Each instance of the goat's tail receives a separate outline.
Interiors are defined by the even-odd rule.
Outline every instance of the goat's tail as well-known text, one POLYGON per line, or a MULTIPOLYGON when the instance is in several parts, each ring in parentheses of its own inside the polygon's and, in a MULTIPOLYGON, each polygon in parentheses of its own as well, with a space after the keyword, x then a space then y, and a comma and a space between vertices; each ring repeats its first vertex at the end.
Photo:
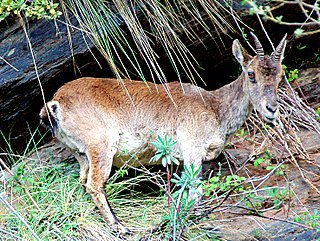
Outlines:
POLYGON ((40 122, 52 132, 53 136, 55 136, 58 129, 59 124, 58 123, 58 109, 60 109, 60 106, 58 102, 56 101, 50 101, 44 106, 43 106, 39 114, 40 118, 40 122))

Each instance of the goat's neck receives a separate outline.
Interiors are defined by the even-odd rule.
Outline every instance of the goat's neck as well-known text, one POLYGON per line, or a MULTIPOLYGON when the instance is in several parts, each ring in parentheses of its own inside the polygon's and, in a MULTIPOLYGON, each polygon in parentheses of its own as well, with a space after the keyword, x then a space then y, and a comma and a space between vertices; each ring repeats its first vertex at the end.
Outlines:
POLYGON ((248 96, 244 90, 244 72, 235 81, 217 90, 215 94, 220 98, 220 107, 217 113, 220 121, 220 130, 225 134, 226 138, 233 134, 240 128, 251 113, 253 108, 248 96))

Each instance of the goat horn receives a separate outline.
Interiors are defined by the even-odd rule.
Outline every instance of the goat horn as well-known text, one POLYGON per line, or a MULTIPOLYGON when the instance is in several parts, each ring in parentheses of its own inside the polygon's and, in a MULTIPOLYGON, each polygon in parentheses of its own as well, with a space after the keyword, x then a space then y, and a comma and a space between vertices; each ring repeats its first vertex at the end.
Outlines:
POLYGON ((252 32, 249 33, 253 36, 251 37, 253 37, 256 48, 256 51, 258 56, 260 60, 263 59, 264 55, 264 51, 262 46, 259 40, 256 35, 252 32))
POLYGON ((286 45, 286 40, 287 34, 285 34, 285 35, 280 42, 276 49, 272 54, 271 57, 272 55, 272 60, 274 63, 278 63, 279 62, 281 57, 283 53, 283 51, 286 45))

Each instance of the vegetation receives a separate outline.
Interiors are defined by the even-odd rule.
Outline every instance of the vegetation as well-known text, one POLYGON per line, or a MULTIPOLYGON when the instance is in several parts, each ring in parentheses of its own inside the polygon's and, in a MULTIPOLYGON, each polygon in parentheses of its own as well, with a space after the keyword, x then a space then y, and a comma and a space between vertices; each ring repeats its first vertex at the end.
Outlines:
POLYGON ((295 221, 300 223, 304 223, 311 226, 312 227, 317 229, 317 232, 320 232, 320 215, 319 210, 315 209, 312 213, 305 212, 307 211, 301 213, 300 215, 296 215, 294 218, 295 221))
MULTIPOLYGON (((219 240, 219 234, 214 231, 209 231, 203 227, 208 225, 213 227, 219 223, 219 219, 215 214, 216 207, 223 205, 232 209, 241 207, 248 211, 247 215, 259 215, 263 217, 264 210, 277 210, 289 205, 295 197, 294 192, 286 187, 277 186, 265 186, 257 190, 249 183, 254 182, 255 178, 234 174, 222 174, 223 165, 219 163, 219 168, 217 174, 205 180, 199 180, 199 174, 202 168, 196 169, 193 165, 185 166, 181 174, 170 173, 170 180, 172 192, 163 179, 165 173, 153 173, 144 168, 136 169, 133 177, 126 166, 115 171, 106 186, 106 192, 109 200, 117 215, 134 233, 129 240, 135 240, 143 238, 150 240, 219 240), (194 197, 199 196, 198 190, 201 186, 206 197, 203 204, 197 204, 194 197), (157 185, 146 193, 144 186, 151 181, 157 185), (170 197, 170 203, 165 202, 170 197), (204 211, 209 208, 210 212, 204 211)), ((31 139, 24 155, 20 156, 9 151, 7 156, 12 162, 11 174, 1 186, 1 203, 4 197, 15 212, 9 210, 7 205, 0 209, 0 230, 6 230, 5 237, 30 240, 85 240, 89 238, 93 240, 121 240, 119 236, 110 229, 103 220, 92 201, 79 182, 79 165, 73 159, 67 158, 61 160, 56 153, 45 149, 38 151, 38 141, 31 139)), ((154 159, 163 158, 166 167, 175 163, 172 158, 175 142, 170 136, 159 137, 154 143, 158 151, 154 159)), ((253 161, 252 168, 268 171, 265 177, 270 178, 270 173, 276 173, 275 177, 285 178, 285 169, 280 169, 272 163, 273 156, 266 150, 262 155, 253 161)), ((313 228, 318 228, 317 213, 309 217, 303 214, 294 218, 295 222, 302 223, 313 228)), ((170 168, 166 168, 165 172, 169 172, 170 168)), ((249 131, 246 136, 250 138, 249 131)))
POLYGON ((262 16, 266 20, 274 22, 283 25, 292 26, 296 26, 295 35, 298 38, 303 36, 315 34, 320 32, 319 25, 320 27, 320 7, 318 1, 312 1, 313 3, 306 1, 295 0, 291 1, 281 0, 272 0, 267 4, 254 0, 243 0, 242 3, 250 5, 250 13, 262 16), (291 8, 289 7, 294 7, 299 8, 303 17, 302 20, 296 20, 299 19, 290 20, 284 19, 283 15, 278 14, 280 9, 291 8))
MULTIPOLYGON (((249 216, 270 219, 281 211, 286 212, 287 218, 280 221, 286 222, 293 219, 295 225, 303 224, 310 228, 319 229, 319 211, 295 213, 293 201, 300 200, 291 184, 288 168, 297 168, 301 173, 300 178, 312 186, 307 176, 310 171, 299 166, 298 161, 308 160, 308 155, 301 146, 295 132, 301 125, 307 128, 316 127, 317 123, 301 104, 296 104, 286 91, 281 91, 281 119, 286 128, 285 133, 268 124, 262 124, 258 117, 254 118, 236 133, 237 141, 250 143, 252 154, 245 162, 246 166, 239 166, 236 162, 229 164, 227 174, 222 171, 224 164, 219 163, 217 174, 208 173, 209 179, 201 180, 198 175, 202 171, 192 166, 185 166, 180 174, 174 171, 180 164, 174 157, 176 141, 170 136, 159 136, 153 144, 157 149, 156 155, 150 161, 160 161, 165 168, 158 172, 152 172, 144 168, 134 169, 134 176, 130 174, 133 170, 127 167, 114 171, 106 187, 108 198, 117 215, 134 233, 130 240, 219 240, 219 234, 216 230, 222 223, 249 216), (198 204, 195 198, 203 188, 205 198, 198 204), (267 148, 271 146, 281 152, 274 154, 267 148), (151 183, 156 184, 147 191, 143 190, 151 183)), ((184 76, 195 82, 200 79, 197 72, 198 64, 185 44, 180 38, 183 34, 193 41, 202 41, 192 30, 195 26, 202 29, 207 35, 211 36, 209 21, 220 31, 233 30, 223 16, 228 13, 228 5, 223 5, 216 1, 176 1, 135 1, 135 5, 130 5, 131 1, 121 0, 106 1, 94 0, 64 0, 60 2, 45 0, 24 1, 16 0, 2 0, 0 4, 0 21, 4 21, 10 16, 27 17, 33 19, 56 19, 64 13, 66 19, 58 20, 68 23, 68 13, 74 14, 84 34, 91 39, 106 59, 115 75, 119 78, 135 74, 145 81, 143 66, 147 66, 154 81, 166 82, 166 77, 157 56, 158 46, 162 47, 179 79, 184 76), (145 25, 139 21, 148 21, 145 25)), ((0 156, 5 159, 5 163, 0 159, 2 166, 10 166, 1 179, 0 200, 4 205, 0 207, 0 235, 8 240, 122 240, 105 223, 96 209, 90 197, 79 184, 79 165, 71 158, 62 158, 56 153, 46 153, 48 150, 40 150, 39 142, 33 134, 24 152, 19 154, 12 149, 8 140, 6 150, 0 156)), ((260 5, 255 1, 242 1, 249 5, 251 13, 263 18, 281 24, 298 26, 295 32, 296 38, 319 32, 313 28, 319 25, 319 19, 313 17, 320 12, 317 2, 311 6, 303 1, 275 1, 276 5, 260 5), (273 14, 275 10, 298 2, 303 14, 308 13, 303 23, 288 22, 280 15, 273 14)), ((289 82, 294 82, 299 76, 299 68, 284 66, 289 82)), ((320 107, 311 112, 320 120, 320 107)), ((315 64, 319 64, 319 51, 314 54, 315 64)), ((300 52, 309 46, 297 46, 300 52)), ((230 147, 238 147, 231 140, 230 147)), ((243 37, 247 37, 242 29, 243 37)))
POLYGON ((57 10, 59 5, 58 3, 54 3, 53 1, 49 0, 35 0, 31 1, 19 0, 2 0, 0 3, 0 22, 4 20, 9 16, 12 15, 26 15, 24 16, 29 17, 32 19, 40 19, 45 17, 49 19, 54 19, 61 15, 62 13, 61 11, 57 10))
POLYGON ((320 120, 320 107, 319 107, 315 110, 317 117, 317 119, 320 120))
POLYGON ((292 70, 288 69, 286 65, 282 65, 285 72, 287 76, 289 82, 293 82, 294 80, 298 79, 299 75, 299 71, 298 69, 294 69, 292 70))

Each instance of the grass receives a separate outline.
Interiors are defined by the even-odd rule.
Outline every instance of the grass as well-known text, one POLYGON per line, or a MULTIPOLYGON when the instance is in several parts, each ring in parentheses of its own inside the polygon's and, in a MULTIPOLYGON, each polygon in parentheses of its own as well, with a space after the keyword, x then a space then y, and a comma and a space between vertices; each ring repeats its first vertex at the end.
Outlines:
MULTIPOLYGON (((68 237, 73 239, 80 240, 87 236, 88 232, 92 232, 92 236, 99 235, 104 236, 108 233, 105 240, 109 240, 108 238, 117 238, 98 214, 90 196, 84 191, 79 182, 78 164, 65 160, 61 162, 51 160, 48 162, 44 163, 39 160, 21 161, 16 164, 13 169, 14 176, 9 178, 3 191, 10 193, 10 197, 14 207, 28 222, 31 227, 38 235, 43 240, 64 240, 68 237), (103 230, 104 234, 99 232, 103 230)), ((154 218, 154 214, 158 211, 155 207, 163 202, 162 198, 151 196, 146 196, 137 192, 130 192, 131 200, 125 199, 121 192, 132 189, 141 182, 145 180, 146 175, 140 175, 137 177, 131 178, 129 183, 125 180, 120 182, 112 183, 106 187, 110 203, 119 217, 129 226, 135 226, 138 224, 148 228, 142 221, 151 221, 147 218, 152 216, 153 222, 158 220, 154 218), (129 215, 132 213, 136 215, 129 215)), ((1 216, 1 223, 5 223, 8 231, 13 232, 17 235, 27 240, 32 240, 32 235, 24 224, 12 213, 6 213, 1 216)))
POLYGON ((115 0, 101 3, 99 0, 63 0, 62 6, 66 17, 68 20, 68 13, 72 13, 78 21, 82 30, 89 39, 94 43, 105 58, 114 74, 118 79, 135 75, 144 80, 147 73, 150 77, 152 81, 159 81, 163 83, 167 82, 166 76, 159 61, 159 46, 166 55, 179 80, 181 80, 181 76, 185 76, 194 83, 201 78, 197 71, 198 64, 194 57, 187 46, 180 37, 185 36, 193 42, 202 43, 203 40, 197 34, 194 29, 203 30, 207 36, 212 36, 212 31, 219 33, 221 32, 226 33, 233 30, 232 26, 228 23, 225 16, 229 14, 224 2, 199 0, 199 1, 188 0, 158 1, 154 0, 129 2, 125 0, 115 0), (142 66, 149 70, 149 73, 142 72, 142 66))
MULTIPOLYGON (((13 213, 4 208, 0 208, 0 231, 4 236, 3 240, 12 240, 14 235, 16 241, 20 238, 24 240, 36 240, 28 228, 31 228, 41 240, 122 240, 119 236, 111 230, 103 220, 88 194, 83 189, 79 182, 79 165, 74 159, 64 158, 46 149, 41 149, 36 153, 30 156, 29 152, 13 164, 12 171, 13 175, 7 177, 1 188, 2 195, 26 221, 27 225, 13 213)), ((124 169, 115 171, 106 187, 108 199, 116 214, 135 234, 127 240, 139 240, 144 237, 148 240, 171 240, 173 227, 179 233, 179 227, 172 226, 172 217, 168 216, 167 196, 164 189, 167 185, 161 184, 166 173, 150 173, 146 170, 142 169, 133 176, 124 169), (157 183, 153 191, 143 192, 147 181, 150 185, 150 179, 157 183), (160 226, 162 228, 151 233, 150 231, 160 226)), ((220 227, 217 209, 213 209, 209 216, 205 216, 197 221, 197 214, 190 210, 183 210, 184 229, 182 237, 174 240, 220 240, 216 228, 220 227)), ((250 198, 268 195, 263 199, 254 198, 254 207, 262 211, 265 207, 257 204, 270 196, 271 200, 276 200, 267 193, 271 186, 255 190, 244 188, 241 183, 245 178, 238 178, 237 187, 238 191, 231 195, 231 200, 224 205, 231 205, 232 201, 245 202, 250 198)), ((219 203, 235 185, 229 184, 230 188, 225 190, 218 186, 215 192, 222 192, 218 195, 213 195, 202 208, 211 208, 219 203)), ((186 177, 175 175, 175 179, 180 181, 182 186, 186 177)), ((175 201, 179 198, 179 184, 172 192, 177 193, 175 201)), ((175 210, 172 205, 170 210, 178 219, 182 217, 175 215, 175 210)), ((282 197, 281 202, 285 205, 286 199, 282 197)), ((279 209, 279 205, 274 205, 275 209, 279 209)), ((181 211, 185 204, 181 203, 181 211)))
MULTIPOLYGON (((4 240, 18 239, 29 240, 36 240, 35 235, 41 240, 89 240, 115 240, 120 240, 119 236, 110 229, 103 219, 92 201, 90 196, 83 188, 79 182, 79 164, 72 158, 63 158, 55 152, 49 151, 45 148, 35 152, 38 142, 30 141, 28 147, 23 156, 8 152, 7 158, 11 161, 11 175, 6 172, 6 177, 0 188, 1 194, 21 217, 17 217, 15 213, 9 210, 4 206, 0 208, 0 231, 3 235, 4 240), (30 230, 34 230, 34 236, 30 230)), ((149 235, 150 231, 163 222, 167 213, 167 199, 162 184, 162 175, 141 170, 136 172, 133 177, 126 169, 120 169, 115 171, 106 187, 106 191, 108 199, 119 219, 135 233, 129 240, 138 240, 146 235, 150 240, 163 240, 170 236, 170 226, 165 226, 160 230, 149 235), (150 183, 150 179, 159 184, 149 191, 144 192, 146 182, 150 183)), ((191 232, 186 236, 196 237, 195 232, 191 232)), ((203 237, 201 240, 210 240, 203 237)))

